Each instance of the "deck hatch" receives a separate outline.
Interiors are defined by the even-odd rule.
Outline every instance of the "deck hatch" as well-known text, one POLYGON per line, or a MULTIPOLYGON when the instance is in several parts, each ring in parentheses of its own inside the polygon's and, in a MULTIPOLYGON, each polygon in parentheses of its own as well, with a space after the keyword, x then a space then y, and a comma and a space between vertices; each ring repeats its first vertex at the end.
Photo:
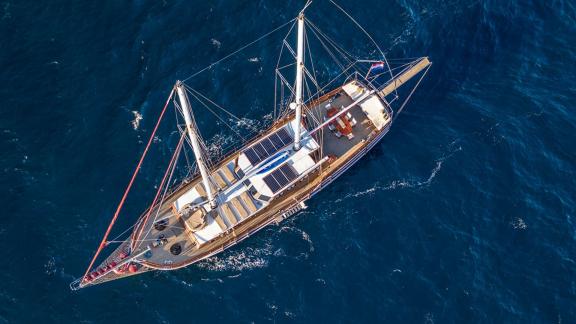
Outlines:
POLYGON ((272 155, 285 146, 293 141, 293 138, 289 132, 285 128, 281 128, 281 129, 267 137, 245 150, 244 153, 247 158, 252 165, 256 165, 272 155))
POLYGON ((285 163, 262 179, 274 194, 278 192, 281 189, 287 186, 287 185, 298 177, 298 175, 294 168, 287 163, 285 163))

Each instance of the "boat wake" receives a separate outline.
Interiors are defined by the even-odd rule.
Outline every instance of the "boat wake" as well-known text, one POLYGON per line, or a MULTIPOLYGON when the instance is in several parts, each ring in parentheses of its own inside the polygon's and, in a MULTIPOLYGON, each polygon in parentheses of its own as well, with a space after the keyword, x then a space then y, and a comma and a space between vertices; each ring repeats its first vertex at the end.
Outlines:
POLYGON ((314 250, 314 245, 309 235, 304 231, 296 227, 288 226, 283 226, 280 230, 281 233, 291 232, 299 234, 304 241, 308 243, 309 248, 309 252, 313 252, 314 250))
MULTIPOLYGON (((435 165, 428 177, 426 179, 414 180, 415 179, 409 180, 404 179, 400 180, 395 180, 385 185, 382 185, 378 182, 372 187, 362 191, 347 194, 345 197, 335 200, 336 203, 344 202, 349 198, 356 198, 374 193, 378 191, 386 191, 398 189, 417 189, 429 187, 442 168, 444 162, 454 155, 457 152, 463 150, 459 145, 448 154, 435 161, 435 165)), ((454 146, 458 142, 454 142, 449 145, 449 148, 454 146)))
POLYGON ((143 119, 143 117, 141 113, 137 111, 131 111, 134 117, 134 118, 131 122, 132 126, 134 130, 138 130, 140 125, 140 123, 143 119))
POLYGON ((244 117, 239 119, 234 122, 233 127, 237 129, 234 130, 239 130, 244 129, 248 130, 252 132, 259 132, 267 127, 273 119, 273 114, 267 114, 260 120, 256 119, 252 119, 244 117))
POLYGON ((233 251, 226 255, 219 255, 208 258, 198 264, 198 268, 214 271, 241 271, 251 269, 262 268, 267 266, 269 262, 268 257, 274 254, 271 245, 267 244, 264 248, 256 248, 248 247, 233 251))
POLYGON ((46 275, 53 275, 57 272, 56 261, 54 257, 50 257, 48 261, 44 264, 44 271, 46 275))
POLYGON ((525 222, 522 218, 518 217, 511 222, 511 225, 514 229, 519 230, 523 230, 527 229, 527 226, 525 222))
POLYGON ((281 226, 279 233, 293 233, 298 234, 301 239, 308 244, 308 252, 302 252, 295 256, 287 255, 285 251, 281 248, 276 248, 271 244, 277 239, 271 238, 266 241, 263 246, 259 248, 247 247, 237 250, 233 250, 227 253, 210 257, 205 260, 198 263, 197 266, 201 269, 213 271, 224 272, 229 271, 236 272, 267 267, 272 257, 292 257, 296 259, 302 258, 307 258, 309 254, 314 251, 314 245, 309 235, 304 231, 296 227, 290 226, 281 226))

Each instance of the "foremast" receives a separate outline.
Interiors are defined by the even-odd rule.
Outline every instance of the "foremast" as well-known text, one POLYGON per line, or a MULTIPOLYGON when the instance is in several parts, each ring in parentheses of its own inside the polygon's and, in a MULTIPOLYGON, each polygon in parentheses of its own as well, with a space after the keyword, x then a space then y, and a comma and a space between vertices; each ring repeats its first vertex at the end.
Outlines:
POLYGON ((184 85, 181 81, 177 81, 176 87, 179 99, 186 125, 187 132, 190 139, 195 158, 198 166, 207 195, 210 206, 212 209, 216 209, 217 203, 210 182, 209 176, 203 154, 201 150, 198 132, 191 113, 190 106, 184 85))

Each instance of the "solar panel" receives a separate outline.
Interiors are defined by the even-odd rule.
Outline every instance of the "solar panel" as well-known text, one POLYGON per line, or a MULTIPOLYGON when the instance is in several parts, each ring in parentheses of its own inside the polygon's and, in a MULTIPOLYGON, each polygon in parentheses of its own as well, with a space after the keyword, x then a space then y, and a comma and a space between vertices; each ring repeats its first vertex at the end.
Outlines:
POLYGON ((244 153, 250 162, 253 163, 252 161, 254 161, 258 159, 258 157, 254 151, 255 150, 249 149, 244 152, 244 153))
POLYGON ((264 156, 266 156, 267 152, 261 145, 260 143, 255 143, 257 144, 253 145, 253 149, 257 154, 259 157, 264 156))
POLYGON ((295 169, 291 166, 287 164, 285 164, 280 167, 279 168, 278 170, 282 172, 282 173, 287 179, 290 182, 297 178, 298 174, 295 169))
POLYGON ((292 141, 293 139, 292 137, 285 128, 282 128, 281 130, 275 133, 280 139, 280 141, 284 143, 292 141))
POLYGON ((291 142, 293 139, 291 135, 285 128, 281 128, 281 129, 267 137, 245 150, 244 153, 247 158, 252 165, 255 165, 261 162, 275 153, 280 149, 284 147, 291 142))
POLYGON ((273 193, 277 193, 280 188, 280 185, 270 176, 266 176, 263 180, 273 193))
POLYGON ((298 176, 298 175, 294 168, 287 163, 285 163, 262 179, 274 194, 278 192, 281 189, 287 186, 291 182, 295 180, 298 176))
POLYGON ((263 141, 260 143, 266 150, 267 151, 277 151, 279 148, 278 149, 274 147, 273 143, 270 141, 263 141))

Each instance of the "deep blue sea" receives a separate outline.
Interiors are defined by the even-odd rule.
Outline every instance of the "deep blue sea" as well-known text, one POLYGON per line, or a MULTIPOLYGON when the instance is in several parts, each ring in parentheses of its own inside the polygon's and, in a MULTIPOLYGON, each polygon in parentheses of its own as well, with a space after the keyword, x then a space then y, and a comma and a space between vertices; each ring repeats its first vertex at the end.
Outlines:
MULTIPOLYGON (((204 1, 0 1, 0 245, 0 323, 261 323, 266 322, 361 323, 576 323, 576 0, 510 0, 506 1, 434 0, 339 1, 369 32, 390 58, 428 56, 435 64, 388 134, 367 156, 337 181, 308 202, 308 209, 278 226, 271 226, 223 254, 179 271, 147 274, 74 292, 67 285, 83 273, 112 216, 172 85, 297 15, 304 1, 256 1, 234 0, 204 1)), ((274 102, 274 67, 285 29, 188 82, 246 121, 241 131, 265 127, 274 102)), ((152 198, 177 140, 171 109, 113 234, 130 226, 152 198)), ((355 54, 374 54, 374 46, 328 1, 316 0, 307 11, 308 18, 355 54)), ((234 144, 235 138, 204 109, 194 110, 204 138, 214 146, 234 144)), ((321 58, 317 58, 318 69, 333 72, 321 58)))

